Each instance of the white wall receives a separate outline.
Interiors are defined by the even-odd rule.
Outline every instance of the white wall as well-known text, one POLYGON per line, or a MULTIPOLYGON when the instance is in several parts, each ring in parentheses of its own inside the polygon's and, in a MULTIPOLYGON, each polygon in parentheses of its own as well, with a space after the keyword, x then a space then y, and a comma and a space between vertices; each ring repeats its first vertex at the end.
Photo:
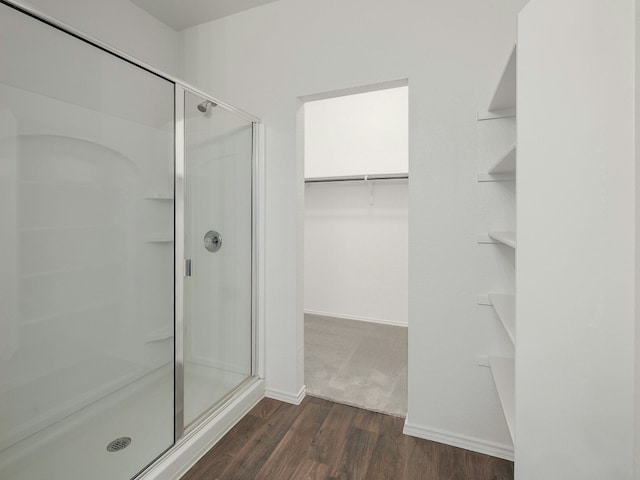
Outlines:
POLYGON ((406 173, 408 169, 408 87, 404 86, 307 102, 304 109, 305 123, 304 141, 305 155, 305 178, 350 175, 394 173, 406 173))
POLYGON ((477 252, 475 219, 477 204, 477 163, 478 145, 476 112, 484 108, 496 77, 515 38, 515 15, 522 2, 510 0, 444 0, 387 2, 383 0, 281 0, 274 3, 184 31, 182 50, 187 80, 263 118, 267 127, 266 328, 268 389, 294 397, 302 386, 303 174, 302 155, 298 155, 296 127, 300 96, 408 78, 411 92, 409 107, 410 230, 409 235, 409 422, 421 435, 488 451, 508 452, 508 435, 488 369, 476 366, 476 355, 489 353, 496 334, 483 322, 475 301, 477 252))
POLYGON ((305 191, 305 218, 304 307, 306 312, 370 321, 406 325, 408 318, 408 189, 406 180, 374 181, 372 194, 366 182, 348 182, 307 184, 305 191))
POLYGON ((634 94, 635 25, 634 0, 623 0, 615 2, 571 0, 533 0, 519 17, 518 64, 518 203, 516 393, 516 476, 517 480, 560 479, 633 479, 635 251, 635 207, 634 94))
MULTIPOLYGON (((407 325, 408 311, 408 184, 406 180, 307 184, 305 189, 304 312, 386 323, 407 325)), ((406 173, 408 169, 408 87, 404 86, 306 102, 304 106, 304 150, 305 178, 384 173, 406 173)))
POLYGON ((24 3, 60 21, 147 63, 171 75, 178 75, 178 33, 143 10, 133 4, 128 0, 29 0, 24 3))

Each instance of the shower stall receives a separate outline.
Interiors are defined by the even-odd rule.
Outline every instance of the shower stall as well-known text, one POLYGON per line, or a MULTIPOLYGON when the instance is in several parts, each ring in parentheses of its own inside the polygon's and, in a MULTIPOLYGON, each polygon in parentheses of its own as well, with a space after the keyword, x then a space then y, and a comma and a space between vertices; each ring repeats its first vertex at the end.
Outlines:
POLYGON ((231 406, 240 411, 249 391, 259 391, 257 312, 258 273, 257 216, 259 120, 183 84, 15 2, 0 1, 0 480, 161 478, 158 465, 169 462, 196 439, 201 450, 207 433, 231 406))

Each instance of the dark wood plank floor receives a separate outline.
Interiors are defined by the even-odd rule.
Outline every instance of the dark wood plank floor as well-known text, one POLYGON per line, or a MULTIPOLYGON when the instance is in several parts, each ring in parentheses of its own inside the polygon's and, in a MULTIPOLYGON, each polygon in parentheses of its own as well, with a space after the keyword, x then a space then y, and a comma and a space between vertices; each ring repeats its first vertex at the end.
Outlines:
POLYGON ((265 398, 184 476, 182 480, 335 480, 339 479, 350 480, 513 480, 513 464, 507 461, 408 436, 402 434, 403 419, 376 413, 307 396, 299 407, 265 398))

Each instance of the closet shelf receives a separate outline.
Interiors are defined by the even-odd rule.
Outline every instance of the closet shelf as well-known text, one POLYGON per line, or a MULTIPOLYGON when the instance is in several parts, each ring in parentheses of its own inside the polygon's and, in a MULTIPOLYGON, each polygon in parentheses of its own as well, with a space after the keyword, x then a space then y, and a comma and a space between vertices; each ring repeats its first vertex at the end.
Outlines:
POLYGON ((515 345, 515 335, 516 331, 515 314, 515 296, 511 294, 494 294, 490 293, 488 296, 491 303, 512 343, 515 345))
POLYGON ((515 142, 513 145, 496 160, 486 173, 478 173, 478 182, 504 181, 509 180, 515 180, 516 163, 517 151, 515 142))
POLYGON ((478 113, 478 120, 485 120, 497 118, 511 117, 516 115, 516 76, 517 54, 517 46, 514 44, 509 56, 508 60, 503 70, 486 112, 478 113))
POLYGON ((507 173, 515 173, 516 169, 516 154, 517 148, 515 143, 509 147, 509 148, 488 170, 488 174, 507 173))
POLYGON ((334 182, 357 181, 380 180, 387 180, 408 179, 409 177, 408 173, 393 173, 389 174, 377 174, 361 175, 341 176, 319 177, 313 177, 305 178, 305 183, 323 183, 334 182))
POLYGON ((504 244, 512 248, 516 249, 516 236, 515 232, 511 231, 493 231, 488 233, 488 236, 492 239, 496 241, 504 244))
POLYGON ((512 441, 514 441, 515 413, 515 366, 513 358, 497 357, 489 357, 489 364, 496 388, 512 441))

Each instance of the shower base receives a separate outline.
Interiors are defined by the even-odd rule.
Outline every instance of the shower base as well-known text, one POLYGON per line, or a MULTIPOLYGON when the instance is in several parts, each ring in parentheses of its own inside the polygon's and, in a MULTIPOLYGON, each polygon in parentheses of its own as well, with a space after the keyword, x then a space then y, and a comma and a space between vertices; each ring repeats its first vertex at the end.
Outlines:
MULTIPOLYGON (((66 480, 126 480, 132 478, 173 444, 173 372, 171 366, 167 365, 101 400, 0 452, 0 477, 15 480, 48 480, 62 478, 66 480), (114 452, 107 451, 107 447, 113 440, 128 436, 132 440, 127 447, 114 452)), ((222 370, 185 363, 185 418, 195 418, 225 396, 248 376, 222 370)))

